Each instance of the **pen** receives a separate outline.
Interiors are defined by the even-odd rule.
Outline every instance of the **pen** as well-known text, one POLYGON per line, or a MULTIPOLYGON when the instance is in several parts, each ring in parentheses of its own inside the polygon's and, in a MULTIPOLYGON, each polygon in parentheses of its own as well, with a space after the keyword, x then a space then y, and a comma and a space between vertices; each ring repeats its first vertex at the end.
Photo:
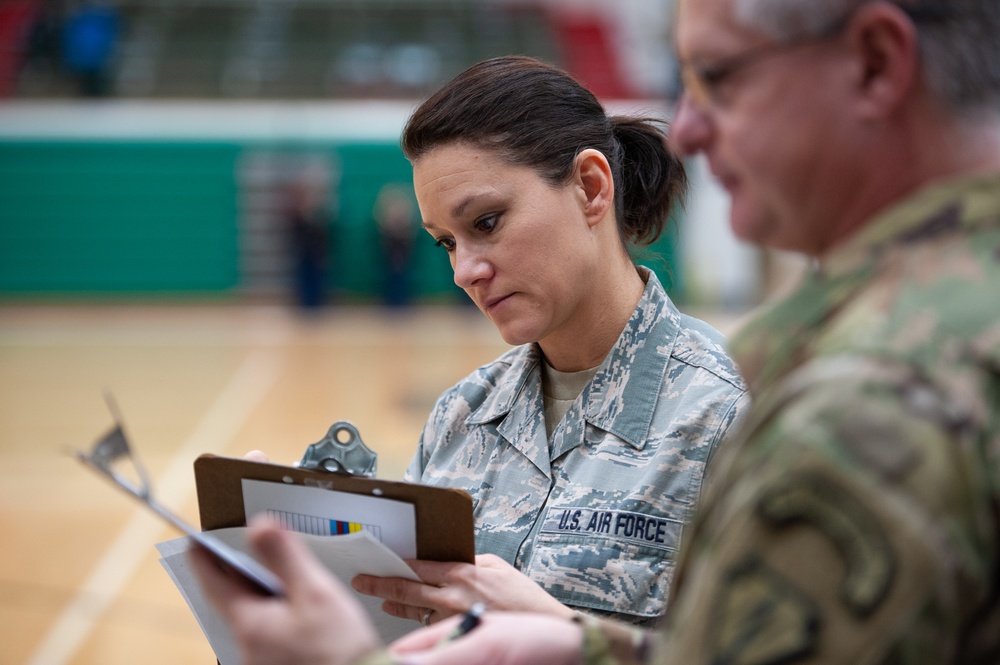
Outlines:
POLYGON ((446 644, 468 633, 479 625, 482 615, 485 611, 485 605, 482 603, 476 603, 470 609, 465 612, 461 621, 456 627, 439 642, 439 646, 446 644))

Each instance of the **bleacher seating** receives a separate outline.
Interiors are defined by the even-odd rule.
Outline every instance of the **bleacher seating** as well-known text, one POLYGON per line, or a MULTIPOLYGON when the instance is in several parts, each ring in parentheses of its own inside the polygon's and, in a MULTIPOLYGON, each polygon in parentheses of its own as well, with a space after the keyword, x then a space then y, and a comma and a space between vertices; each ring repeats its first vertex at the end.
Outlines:
MULTIPOLYGON (((122 27, 116 55, 112 63, 110 95, 123 98, 281 99, 286 98, 411 98, 431 90, 473 62, 494 55, 524 52, 563 65, 563 55, 548 12, 542 4, 521 3, 505 4, 425 0, 420 2, 329 0, 252 1, 248 0, 116 0, 108 2, 119 11, 122 27)), ((23 69, 14 85, 16 58, 8 64, 0 58, 0 78, 7 67, 12 95, 24 98, 55 98, 75 95, 75 88, 65 81, 66 72, 58 67, 23 69)), ((3 39, 9 46, 19 38, 12 35, 3 39)))

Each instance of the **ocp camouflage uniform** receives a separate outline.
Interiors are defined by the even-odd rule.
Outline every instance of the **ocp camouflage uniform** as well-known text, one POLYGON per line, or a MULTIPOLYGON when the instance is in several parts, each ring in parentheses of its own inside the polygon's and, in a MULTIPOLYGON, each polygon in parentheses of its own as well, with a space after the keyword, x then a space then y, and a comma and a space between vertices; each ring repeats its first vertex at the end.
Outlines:
POLYGON ((722 347, 724 339, 706 324, 678 313, 653 273, 644 270, 645 292, 620 337, 592 379, 547 440, 543 416, 541 354, 536 344, 516 347, 445 392, 432 411, 406 477, 412 481, 467 490, 474 498, 477 552, 496 554, 529 576, 565 605, 635 623, 646 623, 663 615, 683 525, 691 518, 701 489, 706 464, 718 441, 736 419, 745 401, 745 386, 722 347))
MULTIPOLYGON (((928 189, 882 215, 827 258, 794 294, 761 316, 734 340, 734 350, 755 401, 737 437, 723 445, 713 473, 718 473, 685 545, 659 655, 650 659, 659 664, 872 663, 911 665, 950 663, 972 665, 1000 662, 1000 301, 1000 176, 955 182, 928 189)), ((632 662, 632 656, 610 659, 591 626, 589 636, 590 663, 632 662)), ((631 638, 613 638, 620 650, 631 638)))

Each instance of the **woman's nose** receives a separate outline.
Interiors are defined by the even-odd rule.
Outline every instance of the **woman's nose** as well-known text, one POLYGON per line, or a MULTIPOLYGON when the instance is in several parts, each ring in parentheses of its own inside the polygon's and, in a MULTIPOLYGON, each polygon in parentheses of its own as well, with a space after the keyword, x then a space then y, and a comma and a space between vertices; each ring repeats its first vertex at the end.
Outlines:
POLYGON ((491 265, 483 253, 473 248, 457 245, 453 253, 454 282, 463 289, 470 289, 479 281, 489 277, 492 273, 491 265))

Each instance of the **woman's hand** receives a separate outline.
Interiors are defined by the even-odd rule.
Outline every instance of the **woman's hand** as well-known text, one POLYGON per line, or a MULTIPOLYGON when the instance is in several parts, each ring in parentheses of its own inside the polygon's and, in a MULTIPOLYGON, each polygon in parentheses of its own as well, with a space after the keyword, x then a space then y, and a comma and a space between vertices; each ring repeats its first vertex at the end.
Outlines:
POLYGON ((530 612, 542 613, 570 619, 575 613, 551 596, 537 584, 499 557, 489 554, 477 556, 475 565, 465 563, 412 560, 407 562, 423 582, 415 582, 400 578, 383 578, 360 574, 351 581, 354 589, 362 593, 382 598, 384 602, 381 608, 388 614, 421 622, 426 625, 463 612, 477 602, 482 602, 491 610, 530 612))

